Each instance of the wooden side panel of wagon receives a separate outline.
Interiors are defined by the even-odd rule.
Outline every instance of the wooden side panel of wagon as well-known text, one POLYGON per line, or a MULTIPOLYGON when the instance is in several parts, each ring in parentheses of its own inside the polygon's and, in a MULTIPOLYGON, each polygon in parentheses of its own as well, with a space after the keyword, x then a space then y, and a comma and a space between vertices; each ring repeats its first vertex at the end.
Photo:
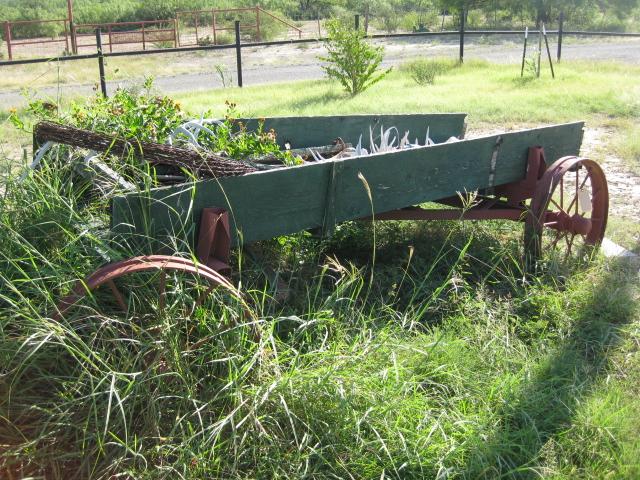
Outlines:
MULTIPOLYGON (((282 147, 287 141, 294 148, 303 148, 309 146, 327 145, 339 137, 348 143, 357 144, 361 135, 365 148, 369 143, 369 129, 372 128, 374 136, 379 136, 381 128, 396 127, 401 138, 408 130, 410 142, 417 139, 423 144, 428 129, 431 140, 437 143, 444 142, 452 136, 457 137, 464 136, 466 113, 443 113, 441 114, 401 114, 375 115, 371 114, 332 116, 286 117, 276 117, 266 118, 264 126, 266 130, 273 128, 277 133, 277 141, 282 147)), ((257 128, 257 119, 241 119, 251 129, 257 128)))
POLYGON ((146 194, 132 194, 114 198, 112 204, 112 229, 117 233, 138 235, 155 241, 175 237, 180 241, 192 242, 202 209, 208 207, 222 207, 230 212, 234 243, 257 241, 316 227, 331 228, 334 223, 370 215, 372 211, 379 213, 451 196, 458 192, 471 191, 509 183, 524 179, 529 146, 544 146, 548 160, 578 153, 582 139, 583 123, 572 123, 391 153, 336 161, 330 161, 268 171, 153 190, 146 194), (371 191, 371 203, 365 183, 371 191))

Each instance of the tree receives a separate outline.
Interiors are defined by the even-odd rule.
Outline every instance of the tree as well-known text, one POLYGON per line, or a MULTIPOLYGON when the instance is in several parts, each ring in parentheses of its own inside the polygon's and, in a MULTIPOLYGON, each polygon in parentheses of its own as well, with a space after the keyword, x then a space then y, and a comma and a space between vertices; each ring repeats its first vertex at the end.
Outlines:
POLYGON ((377 70, 383 59, 383 48, 370 45, 366 40, 362 29, 356 30, 352 27, 348 26, 337 20, 333 20, 327 23, 328 38, 325 44, 327 51, 327 57, 319 57, 320 61, 328 62, 322 67, 329 77, 338 80, 351 95, 355 95, 365 90, 380 80, 391 71, 391 67, 385 71, 377 70))

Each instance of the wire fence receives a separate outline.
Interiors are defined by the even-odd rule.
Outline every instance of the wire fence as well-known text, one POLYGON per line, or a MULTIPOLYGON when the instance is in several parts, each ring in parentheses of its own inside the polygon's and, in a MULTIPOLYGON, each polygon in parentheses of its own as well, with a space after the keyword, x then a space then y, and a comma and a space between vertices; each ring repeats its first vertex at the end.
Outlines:
MULTIPOLYGON (((175 21, 131 22, 124 24, 97 24, 73 26, 59 42, 64 50, 62 55, 36 58, 0 59, 0 66, 32 64, 54 61, 66 61, 98 59, 102 94, 107 95, 104 73, 104 58, 111 57, 198 51, 235 49, 237 84, 242 87, 242 48, 250 48, 309 43, 326 40, 326 20, 318 18, 286 21, 259 8, 250 8, 224 12, 214 10, 191 12, 177 17, 175 21), (271 32, 265 28, 261 17, 267 17, 278 26, 271 32), (68 50, 73 47, 77 53, 73 54, 68 50), (233 17, 232 27, 227 26, 233 17), (237 19, 241 13, 243 20, 237 19)), ((464 61, 465 54, 464 50, 468 37, 523 37, 526 30, 506 30, 470 28, 478 23, 466 23, 474 17, 470 15, 452 15, 446 12, 439 12, 437 26, 432 15, 417 15, 402 24, 402 28, 391 28, 388 23, 373 15, 357 15, 345 18, 357 28, 365 30, 368 38, 373 40, 397 38, 447 39, 449 43, 457 42, 459 46, 459 62, 464 61)), ((563 37, 567 35, 590 36, 640 37, 640 33, 568 31, 564 29, 563 18, 559 17, 558 29, 547 29, 546 33, 557 38, 557 60, 562 56, 563 37)), ((10 45, 29 45, 29 40, 18 39, 10 45)), ((528 31, 533 35, 542 33, 535 26, 528 31)), ((63 21, 62 28, 67 28, 63 21)))
MULTIPOLYGON (((234 21, 240 21, 243 43, 274 41, 322 39, 327 35, 326 24, 330 19, 317 14, 302 12, 286 17, 255 6, 246 8, 214 9, 177 12, 174 19, 163 20, 92 24, 75 24, 67 19, 16 21, 1 22, 0 60, 17 60, 33 58, 51 58, 96 51, 95 28, 101 29, 104 50, 110 53, 116 52, 198 46, 234 44, 234 21)), ((435 34, 450 35, 460 29, 462 12, 428 7, 418 10, 404 11, 385 4, 372 11, 358 12, 361 27, 368 36, 394 36, 400 34, 435 34)), ((533 30, 540 27, 532 24, 524 9, 520 13, 501 10, 498 2, 494 2, 494 8, 464 10, 465 30, 472 36, 478 31, 491 35, 512 33, 521 34, 527 26, 533 30)), ((593 25, 592 21, 574 12, 566 18, 562 12, 547 21, 547 28, 552 27, 549 32, 564 29, 565 32, 584 36, 590 34, 626 36, 618 32, 587 32, 580 29, 587 24, 593 25)), ((346 12, 333 17, 351 22, 354 17, 354 12, 346 12)), ((603 27, 617 27, 602 22, 603 27)))
POLYGON ((315 29, 304 31, 290 20, 267 11, 259 7, 217 9, 177 12, 175 18, 166 20, 102 23, 74 24, 68 20, 3 21, 0 36, 0 59, 17 60, 31 58, 48 58, 64 56, 96 50, 95 30, 99 28, 103 33, 102 44, 108 52, 171 48, 182 46, 228 45, 234 43, 234 21, 240 21, 243 42, 312 38, 318 38, 315 29))

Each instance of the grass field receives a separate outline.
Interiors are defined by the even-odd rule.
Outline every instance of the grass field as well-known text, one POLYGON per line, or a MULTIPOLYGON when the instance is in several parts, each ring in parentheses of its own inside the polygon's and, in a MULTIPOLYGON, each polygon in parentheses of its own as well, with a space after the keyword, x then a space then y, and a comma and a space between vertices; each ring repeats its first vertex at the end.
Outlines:
MULTIPOLYGON (((262 333, 256 339, 244 324, 229 328, 242 317, 236 300, 220 296, 187 318, 179 308, 161 310, 149 299, 151 313, 127 318, 94 316, 57 320, 46 317, 55 300, 75 279, 104 262, 101 253, 113 251, 102 232, 108 219, 105 204, 87 206, 61 179, 59 172, 44 169, 21 185, 4 179, 0 220, 0 475, 69 478, 68 471, 79 471, 82 478, 257 478, 458 479, 495 478, 640 478, 640 285, 637 271, 618 261, 596 258, 592 264, 551 265, 537 277, 524 277, 520 261, 521 227, 502 222, 420 224, 408 222, 342 225, 331 239, 323 241, 303 234, 262 243, 266 261, 234 258, 234 281, 240 282, 262 333), (270 298, 264 263, 290 285, 291 297, 282 303, 270 298)), ((616 132, 610 144, 632 168, 637 168, 637 142, 625 133, 636 129, 640 105, 639 69, 613 64, 563 63, 556 80, 520 81, 518 67, 471 63, 437 78, 434 86, 417 87, 404 72, 397 72, 356 98, 345 97, 333 84, 323 81, 223 90, 181 96, 182 107, 196 115, 209 108, 222 115, 225 100, 233 100, 246 115, 311 114, 361 112, 468 111, 471 132, 514 128, 580 119, 616 132)), ((26 138, 12 132, 12 143, 26 138)), ((617 229, 625 230, 626 221, 619 219, 617 229)))

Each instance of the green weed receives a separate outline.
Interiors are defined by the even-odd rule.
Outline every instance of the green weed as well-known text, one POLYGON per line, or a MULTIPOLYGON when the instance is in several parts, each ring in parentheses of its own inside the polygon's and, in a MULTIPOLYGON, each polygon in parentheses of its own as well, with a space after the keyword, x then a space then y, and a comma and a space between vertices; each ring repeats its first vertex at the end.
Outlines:
MULTIPOLYGON (((638 273, 614 261, 595 260, 591 265, 570 264, 527 280, 521 268, 521 225, 504 222, 381 223, 351 222, 340 225, 332 239, 320 240, 306 233, 260 243, 266 257, 252 260, 240 251, 233 257, 234 283, 242 285, 251 320, 245 322, 241 301, 220 291, 198 309, 179 279, 168 279, 171 302, 161 309, 155 285, 143 284, 131 290, 135 306, 127 315, 112 308, 108 289, 97 291, 83 306, 55 319, 56 303, 76 282, 105 262, 140 253, 109 235, 107 201, 87 202, 85 193, 72 181, 71 165, 52 161, 20 182, 8 171, 0 188, 0 476, 10 478, 225 478, 629 478, 640 476, 638 387, 640 383, 638 273), (289 287, 288 299, 276 301, 272 282, 264 271, 273 271, 289 287)), ((529 85, 513 84, 520 68, 465 64, 430 87, 429 97, 403 73, 393 74, 356 98, 345 98, 334 85, 322 82, 217 91, 206 95, 222 115, 230 95, 248 115, 378 111, 471 111, 471 122, 541 122, 611 114, 632 119, 638 108, 609 83, 631 84, 633 78, 623 68, 593 69, 590 83, 581 79, 587 66, 562 64, 559 82, 544 79, 529 85), (404 93, 391 98, 380 93, 394 88, 404 93)), ((187 108, 202 110, 204 96, 185 95, 187 108)), ((187 257, 194 254, 177 240, 166 247, 187 257)))
POLYGON ((409 73, 410 77, 419 85, 430 85, 434 83, 436 76, 441 75, 454 68, 459 65, 456 61, 448 59, 421 59, 419 60, 415 60, 404 65, 401 68, 409 73))

